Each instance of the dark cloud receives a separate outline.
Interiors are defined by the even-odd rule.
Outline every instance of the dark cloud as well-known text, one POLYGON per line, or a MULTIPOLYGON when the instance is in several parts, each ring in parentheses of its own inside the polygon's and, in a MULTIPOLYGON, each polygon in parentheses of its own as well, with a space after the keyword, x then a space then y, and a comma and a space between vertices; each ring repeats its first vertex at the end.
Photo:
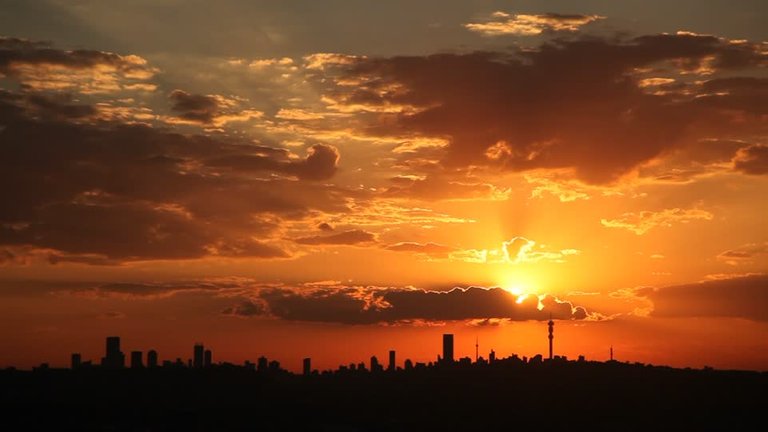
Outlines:
POLYGON ((80 121, 94 112, 93 106, 67 103, 68 98, 3 92, 0 96, 0 246, 48 249, 50 263, 73 262, 92 264, 118 264, 125 261, 156 259, 187 259, 208 256, 278 258, 290 256, 271 237, 285 219, 301 219, 316 211, 332 213, 348 211, 346 199, 359 193, 310 181, 329 179, 337 169, 338 153, 335 148, 319 144, 311 147, 303 159, 285 150, 196 135, 183 135, 144 125, 80 121), (222 160, 262 160, 249 169, 227 166, 222 160))
POLYGON ((207 123, 211 123, 219 112, 219 104, 216 98, 211 96, 190 94, 176 88, 169 96, 173 103, 171 108, 180 118, 194 122, 207 123))
POLYGON ((328 223, 325 222, 321 223, 316 227, 320 230, 326 232, 330 232, 334 230, 333 226, 332 226, 328 223))
POLYGON ((84 287, 71 290, 77 294, 104 297, 138 298, 149 299, 169 297, 181 293, 187 293, 200 292, 215 293, 224 290, 242 288, 242 284, 237 282, 226 282, 220 281, 216 282, 196 281, 182 282, 152 283, 131 283, 125 282, 101 284, 91 287, 84 287))
POLYGON ((53 95, 41 93, 16 94, 0 90, 0 104, 5 105, 0 117, 7 121, 13 118, 20 118, 24 116, 39 120, 47 120, 58 121, 88 119, 95 117, 98 111, 94 106, 80 103, 74 103, 70 94, 57 94, 53 95))
POLYGON ((257 297, 265 303, 270 315, 280 319, 302 321, 333 322, 351 324, 369 324, 383 322, 405 322, 413 320, 440 321, 503 318, 516 321, 549 319, 550 315, 555 319, 586 319, 587 311, 580 307, 574 307, 570 302, 562 302, 552 297, 545 297, 541 302, 544 308, 539 310, 539 299, 535 296, 530 296, 521 301, 515 296, 503 289, 471 287, 465 289, 455 288, 449 291, 427 291, 419 289, 403 289, 335 287, 313 290, 304 290, 280 288, 262 290, 257 297))
POLYGON ((768 321, 768 275, 753 275, 742 277, 671 286, 662 288, 645 288, 636 290, 636 295, 646 298, 651 301, 653 305, 652 316, 665 317, 728 317, 741 318, 759 321, 768 321))
POLYGON ((761 81, 737 80, 713 82, 689 92, 653 94, 641 88, 639 69, 669 71, 694 75, 703 68, 736 73, 768 65, 768 57, 758 43, 737 43, 711 36, 681 33, 643 36, 627 40, 591 38, 562 39, 546 43, 538 48, 506 53, 490 52, 383 58, 358 58, 338 67, 346 77, 363 83, 351 90, 342 86, 328 90, 335 99, 351 104, 414 106, 420 109, 382 117, 367 130, 372 134, 411 134, 450 139, 440 159, 446 169, 489 165, 504 170, 520 171, 541 168, 571 168, 581 180, 593 183, 609 183, 640 165, 681 145, 704 138, 747 136, 756 131, 765 129, 763 120, 752 115, 756 108, 768 106, 768 97, 762 92, 753 94, 749 100, 737 97, 737 88, 762 86, 761 81), (710 89, 726 85, 732 93, 729 100, 707 101, 704 94, 710 89), (734 110, 746 116, 734 121, 734 110))
POLYGON ((361 230, 350 230, 348 231, 340 232, 335 234, 316 236, 303 237, 295 240, 296 243, 311 245, 353 245, 376 242, 376 238, 375 234, 361 230))
POLYGON ((768 174, 768 145, 752 145, 739 150, 733 160, 735 169, 747 174, 758 175, 768 174))
POLYGON ((733 263, 746 262, 750 262, 754 259, 759 257, 768 255, 768 242, 762 243, 754 243, 743 245, 737 248, 725 251, 718 255, 718 258, 733 263))
POLYGON ((322 144, 315 144, 309 148, 306 158, 297 160, 289 157, 290 155, 286 150, 279 151, 262 147, 258 147, 247 153, 234 153, 210 159, 206 162, 210 167, 225 168, 245 173, 266 172, 276 172, 295 176, 303 180, 328 180, 336 173, 339 156, 338 150, 333 146, 322 144))
POLYGON ((385 247, 388 250, 402 252, 410 252, 432 256, 437 256, 442 257, 446 256, 451 252, 456 250, 456 248, 435 243, 427 242, 429 243, 407 242, 398 242, 400 243, 391 244, 385 247))
POLYGON ((28 65, 48 66, 52 65, 65 67, 73 69, 90 69, 105 65, 113 67, 129 74, 137 74, 144 75, 152 71, 146 65, 146 61, 137 56, 122 56, 114 53, 92 50, 63 50, 52 47, 49 43, 9 37, 0 37, 0 73, 16 76, 19 66, 28 65))
POLYGON ((264 315, 265 311, 263 304, 251 301, 246 300, 241 302, 236 305, 223 309, 221 313, 224 315, 227 315, 243 317, 248 317, 264 315))

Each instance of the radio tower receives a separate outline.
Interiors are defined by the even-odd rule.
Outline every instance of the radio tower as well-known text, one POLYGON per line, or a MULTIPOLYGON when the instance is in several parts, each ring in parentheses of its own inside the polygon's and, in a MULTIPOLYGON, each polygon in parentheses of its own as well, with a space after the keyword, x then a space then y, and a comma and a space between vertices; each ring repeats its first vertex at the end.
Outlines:
POLYGON ((479 340, 477 336, 476 337, 476 350, 475 363, 479 362, 478 361, 479 355, 479 340))
POLYGON ((552 360, 553 358, 553 349, 554 327, 554 323, 550 313, 550 319, 548 323, 548 329, 549 333, 548 337, 549 341, 549 359, 552 360))

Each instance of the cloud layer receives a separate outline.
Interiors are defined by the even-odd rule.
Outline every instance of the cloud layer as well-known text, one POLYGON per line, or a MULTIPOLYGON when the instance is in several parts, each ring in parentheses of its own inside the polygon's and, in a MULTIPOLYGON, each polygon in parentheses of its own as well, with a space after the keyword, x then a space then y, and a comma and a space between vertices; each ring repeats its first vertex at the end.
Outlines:
POLYGON ((571 31, 577 31, 584 25, 605 18, 597 15, 567 14, 550 13, 544 14, 512 14, 498 11, 493 13, 487 21, 480 23, 469 23, 464 26, 469 30, 486 36, 517 35, 529 36, 538 35, 544 32, 571 31))
POLYGON ((336 286, 311 289, 270 288, 259 291, 249 302, 260 306, 249 307, 241 303, 225 310, 224 314, 236 314, 249 316, 262 314, 286 320, 363 324, 423 321, 446 321, 497 318, 517 321, 557 319, 586 319, 588 315, 585 309, 546 295, 541 300, 535 296, 518 297, 500 288, 485 288, 479 287, 457 288, 446 291, 433 291, 417 289, 345 287, 336 286))
POLYGON ((753 275, 749 276, 671 286, 662 288, 644 288, 636 290, 636 295, 646 298, 651 301, 653 305, 652 316, 665 317, 728 317, 741 318, 759 321, 768 321, 768 275, 753 275))
MULTIPOLYGON (((749 75, 768 65, 768 56, 761 45, 689 33, 646 35, 629 39, 575 38, 550 41, 537 48, 507 52, 483 52, 383 58, 347 58, 344 64, 334 66, 342 75, 341 84, 327 89, 328 97, 345 107, 366 106, 369 111, 381 111, 366 131, 371 134, 411 134, 422 137, 448 139, 447 146, 428 149, 446 170, 482 166, 503 170, 571 169, 577 178, 589 183, 608 183, 681 146, 704 139, 742 137, 748 141, 766 130, 760 107, 768 105, 767 93, 745 90, 762 84, 749 75), (648 86, 649 80, 665 73, 676 84, 660 91, 648 86), (741 78, 719 79, 712 74, 727 73, 741 78), (403 107, 398 111, 387 113, 391 107, 403 107)), ((745 150, 737 163, 738 169, 760 173, 761 146, 745 150)))

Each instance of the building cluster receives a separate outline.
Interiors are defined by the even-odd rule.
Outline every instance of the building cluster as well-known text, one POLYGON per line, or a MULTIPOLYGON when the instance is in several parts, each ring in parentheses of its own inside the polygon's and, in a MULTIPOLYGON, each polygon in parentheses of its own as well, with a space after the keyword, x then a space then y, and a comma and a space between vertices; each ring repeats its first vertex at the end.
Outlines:
MULTIPOLYGON (((198 369, 210 368, 214 365, 212 361, 212 351, 208 349, 200 342, 193 345, 192 357, 185 362, 179 357, 175 361, 165 360, 159 365, 157 351, 149 350, 146 354, 146 362, 143 351, 132 351, 129 358, 130 362, 129 367, 133 369, 164 367, 170 367, 198 369)), ((410 359, 406 359, 403 364, 403 369, 407 370, 456 364, 461 365, 470 365, 474 363, 469 356, 456 360, 454 353, 454 334, 442 334, 442 355, 438 355, 435 362, 423 363, 413 363, 410 359)), ((395 350, 389 350, 386 368, 375 355, 371 357, 368 365, 362 362, 339 366, 337 372, 341 373, 350 372, 392 372, 402 369, 397 366, 395 350)), ((121 345, 120 337, 112 336, 106 338, 106 345, 105 356, 101 358, 100 367, 107 369, 121 369, 126 367, 126 356, 121 350, 121 345)), ((273 371, 281 371, 280 363, 262 356, 256 363, 245 361, 244 368, 262 372, 273 371)), ((476 340, 474 364, 480 365, 499 362, 494 351, 490 350, 487 360, 479 355, 479 344, 476 340)), ((549 360, 567 360, 566 357, 553 356, 554 323, 551 319, 548 323, 549 360)), ((83 361, 80 353, 73 353, 71 357, 71 369, 79 369, 93 366, 90 361, 83 361)), ((308 357, 303 359, 302 368, 302 375, 311 375, 318 374, 317 370, 312 370, 312 359, 308 357)), ((516 356, 510 357, 508 361, 518 361, 528 363, 544 362, 543 356, 538 355, 529 359, 525 357, 521 359, 516 356)), ((235 366, 227 363, 221 363, 216 366, 235 366)), ((613 360, 613 351, 611 346, 611 360, 613 360)), ((583 356, 578 359, 584 361, 583 356)))
MULTIPOLYGON (((152 349, 146 352, 146 362, 143 351, 131 351, 129 359, 130 363, 126 366, 126 356, 121 350, 121 341, 119 336, 110 336, 106 338, 106 345, 105 356, 101 358, 100 367, 107 369, 120 369, 128 367, 133 369, 148 368, 155 368, 161 366, 158 359, 158 355, 157 351, 152 349)), ((181 358, 177 358, 175 361, 165 360, 161 363, 163 367, 174 367, 206 368, 212 366, 212 350, 206 349, 202 343, 196 343, 193 348, 193 357, 184 362, 181 358)), ((71 353, 71 368, 76 369, 92 367, 93 363, 90 361, 83 361, 81 353, 71 353)))

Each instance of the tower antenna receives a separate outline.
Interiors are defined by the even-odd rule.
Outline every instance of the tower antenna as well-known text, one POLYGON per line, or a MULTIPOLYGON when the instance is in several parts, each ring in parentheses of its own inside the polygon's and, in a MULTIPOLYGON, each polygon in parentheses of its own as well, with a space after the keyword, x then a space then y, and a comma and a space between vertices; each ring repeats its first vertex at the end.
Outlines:
POLYGON ((550 313, 550 319, 548 323, 548 333, 549 345, 549 359, 552 360, 553 358, 553 351, 554 325, 554 321, 553 323, 551 312, 550 313))
POLYGON ((475 344, 476 350, 475 363, 477 363, 479 356, 479 339, 476 335, 476 346, 475 344))

